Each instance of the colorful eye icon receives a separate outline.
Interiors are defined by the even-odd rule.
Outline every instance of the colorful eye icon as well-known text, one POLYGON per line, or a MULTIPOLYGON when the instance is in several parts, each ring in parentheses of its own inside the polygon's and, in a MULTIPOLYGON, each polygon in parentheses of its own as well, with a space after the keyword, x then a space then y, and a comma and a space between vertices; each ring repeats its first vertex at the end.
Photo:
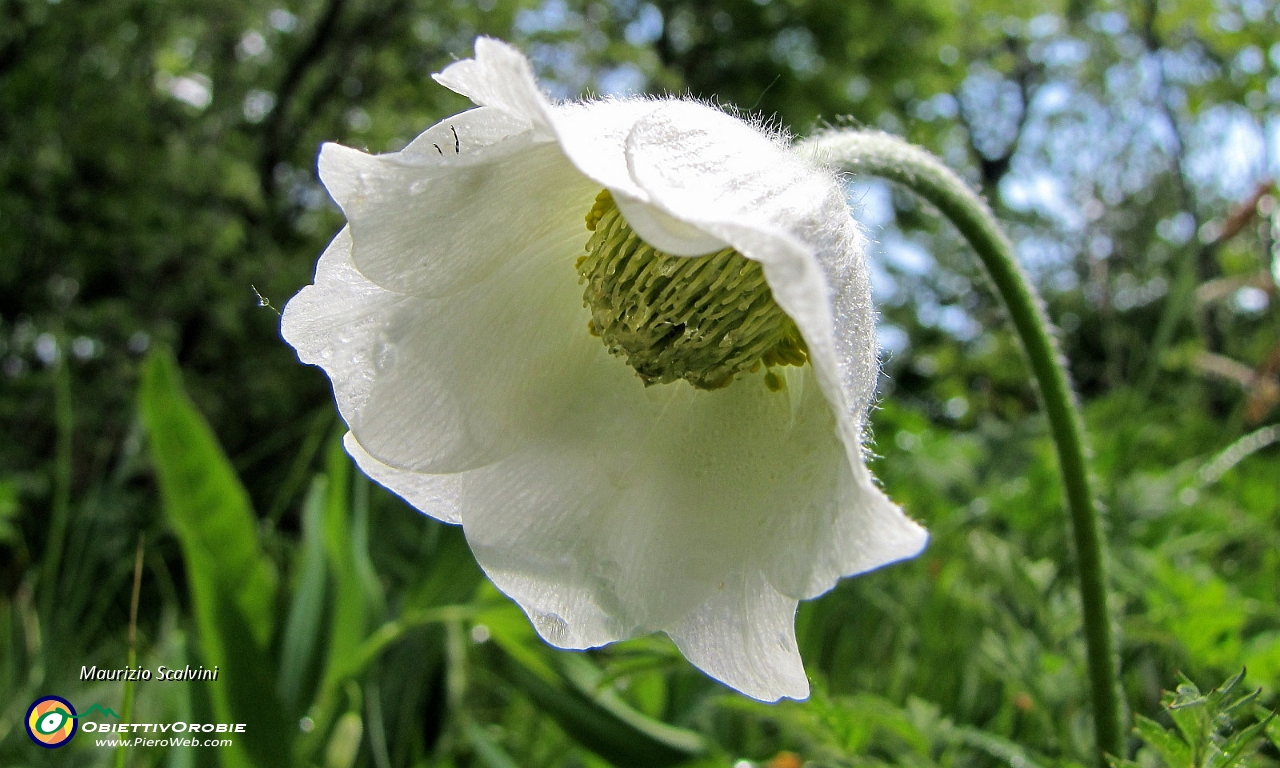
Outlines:
POLYGON ((45 748, 56 748, 69 742, 77 730, 77 712, 67 700, 54 696, 45 696, 36 700, 28 710, 25 722, 27 733, 34 742, 45 748))

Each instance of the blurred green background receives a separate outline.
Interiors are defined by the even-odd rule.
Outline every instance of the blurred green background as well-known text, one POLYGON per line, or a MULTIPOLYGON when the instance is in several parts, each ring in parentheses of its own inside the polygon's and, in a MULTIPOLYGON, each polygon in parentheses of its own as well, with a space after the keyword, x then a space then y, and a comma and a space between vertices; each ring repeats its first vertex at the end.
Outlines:
MULTIPOLYGON (((554 97, 635 92, 691 94, 765 117, 801 135, 832 125, 871 126, 902 135, 937 152, 987 194, 1045 297, 1082 396, 1110 538, 1123 687, 1130 708, 1169 726, 1160 695, 1184 674, 1206 690, 1239 670, 1272 708, 1280 682, 1280 207, 1272 180, 1280 166, 1280 11, 1274 0, 1066 1, 822 0, 0 0, 0 557, 0 766, 666 766, 1088 766, 1091 740, 1078 601, 1051 447, 1016 345, 962 242, 929 208, 886 184, 851 178, 850 201, 871 235, 886 374, 873 420, 877 477, 934 536, 922 558, 847 582, 799 610, 798 639, 816 693, 809 702, 761 706, 707 680, 656 637, 577 655, 545 649, 518 610, 484 581, 459 531, 430 521, 354 472, 334 440, 341 433, 324 375, 300 364, 278 335, 277 309, 310 278, 317 255, 343 222, 313 171, 321 141, 391 152, 435 121, 469 105, 428 78, 488 33, 520 45, 554 97), (102 748, 83 732, 67 748, 41 750, 21 725, 31 700, 48 693, 110 707, 140 722, 246 721, 250 731, 230 749, 102 748), (120 667, 135 653, 138 666, 220 665, 219 683, 81 683, 81 666, 120 667), (141 563, 133 628, 134 561, 141 563)), ((1145 768, 1179 762, 1146 748, 1135 755, 1145 768)), ((1253 761, 1280 759, 1274 742, 1253 761)))

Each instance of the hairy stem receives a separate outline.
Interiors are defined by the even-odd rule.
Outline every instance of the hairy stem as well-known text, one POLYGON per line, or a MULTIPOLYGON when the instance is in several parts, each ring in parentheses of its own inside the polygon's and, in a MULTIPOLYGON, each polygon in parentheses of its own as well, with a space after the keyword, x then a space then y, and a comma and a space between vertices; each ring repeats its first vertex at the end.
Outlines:
POLYGON ((979 257, 1009 313, 1035 379, 1056 448, 1075 545, 1094 714, 1098 765, 1107 768, 1106 754, 1124 758, 1124 728, 1120 703, 1108 594, 1104 546, 1100 531, 1100 515, 1091 491, 1081 424, 1063 360, 1058 350, 1042 304, 1015 260, 1012 246, 985 202, 935 156, 894 136, 874 131, 833 131, 803 142, 798 149, 819 162, 844 171, 881 177, 902 184, 933 204, 966 238, 979 257))

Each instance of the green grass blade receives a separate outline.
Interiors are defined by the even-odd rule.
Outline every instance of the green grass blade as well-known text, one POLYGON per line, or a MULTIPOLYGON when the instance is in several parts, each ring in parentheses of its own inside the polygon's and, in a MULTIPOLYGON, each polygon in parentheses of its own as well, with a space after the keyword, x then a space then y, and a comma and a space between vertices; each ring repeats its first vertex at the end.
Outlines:
POLYGON ((338 439, 331 442, 327 455, 326 466, 329 489, 324 509, 323 524, 324 549, 335 586, 333 613, 330 631, 330 651, 328 665, 330 671, 344 667, 369 632, 370 613, 359 562, 354 545, 351 503, 352 474, 350 462, 338 439))
POLYGON ((689 754, 704 752, 705 746, 701 737, 697 734, 648 717, 637 711, 624 701, 612 686, 604 682, 604 673, 584 654, 568 653, 557 655, 561 674, 581 693, 589 697, 595 704, 638 732, 689 754))
POLYGON ((569 684, 550 682, 541 675, 527 668, 508 653, 499 652, 498 668, 501 674, 578 742, 620 768, 663 768, 687 762, 702 753, 702 746, 679 740, 662 738, 656 729, 640 730, 634 723, 621 718, 569 684))
POLYGON ((302 702, 303 689, 314 667, 317 641, 320 636, 320 625, 323 619, 326 590, 326 572, 325 551, 322 526, 327 500, 327 481, 319 476, 314 481, 304 503, 302 519, 302 542, 297 582, 295 586, 282 644, 279 689, 282 700, 294 711, 298 710, 302 702))
POLYGON ((488 768, 519 768, 518 764, 476 723, 468 721, 463 727, 464 732, 468 742, 474 751, 481 764, 488 768))
POLYGON ((298 745, 298 758, 308 759, 315 754, 337 715, 339 687, 353 671, 362 669, 361 652, 381 597, 370 590, 367 562, 367 538, 360 527, 365 522, 363 514, 354 514, 352 508, 352 465, 343 448, 340 434, 330 442, 326 457, 327 490, 321 523, 321 535, 325 560, 333 584, 331 614, 328 629, 328 649, 317 695, 309 711, 314 723, 314 731, 298 745))

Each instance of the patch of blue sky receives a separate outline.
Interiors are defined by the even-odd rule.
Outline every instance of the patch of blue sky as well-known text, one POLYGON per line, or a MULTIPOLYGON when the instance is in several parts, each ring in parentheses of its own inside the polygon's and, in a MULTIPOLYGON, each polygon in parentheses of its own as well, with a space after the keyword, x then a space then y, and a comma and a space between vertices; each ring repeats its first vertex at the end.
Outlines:
POLYGON ((640 46, 651 44, 660 38, 663 32, 664 20, 662 13, 657 7, 646 2, 640 8, 634 20, 627 24, 624 30, 624 36, 629 45, 640 46))
POLYGON ((971 341, 983 332, 982 326, 962 307, 955 305, 942 305, 938 311, 935 326, 962 341, 971 341))
POLYGON ((1280 175, 1280 116, 1270 116, 1266 122, 1264 132, 1268 175, 1274 178, 1280 175))
POLYGON ((1056 292, 1064 292, 1072 289, 1078 285, 1078 279, 1071 267, 1078 248, 1061 238, 1040 234, 1026 234, 1017 241, 1015 247, 1018 261, 1027 270, 1034 284, 1047 287, 1056 292))
POLYGON ((1190 85, 1201 85, 1209 82, 1217 76, 1216 65, 1206 59, 1202 50, 1197 46, 1189 44, 1181 47, 1164 49, 1160 55, 1160 61, 1165 77, 1169 82, 1190 85))
POLYGON ((978 337, 982 332, 982 327, 965 309, 953 304, 941 304, 932 298, 922 296, 916 305, 916 317, 922 325, 939 329, 962 341, 970 341, 978 337))
POLYGON ((875 232, 893 221, 894 214, 891 191, 887 182, 879 181, 865 181, 859 180, 847 185, 846 198, 856 220, 866 228, 870 236, 875 237, 875 232))
POLYGON ((514 27, 521 34, 530 35, 542 32, 558 32, 579 30, 582 25, 582 17, 571 10, 565 0, 545 0, 538 7, 519 10, 514 18, 514 27))
POLYGON ((1087 42, 1072 38, 1059 38, 1047 41, 1037 48, 1038 58, 1049 67, 1067 69, 1078 66, 1088 59, 1092 48, 1087 42))
POLYGON ((869 254, 870 274, 873 303, 878 306, 899 306, 906 301, 907 296, 900 281, 886 269, 882 251, 877 244, 873 244, 869 254))
POLYGON ((633 64, 627 63, 604 71, 598 79, 599 88, 601 95, 616 96, 620 97, 634 95, 641 93, 645 90, 647 79, 643 72, 633 64))
POLYGON ((1117 11, 1104 11, 1090 14, 1088 21, 1089 26, 1099 32, 1117 37, 1128 29, 1128 18, 1124 13, 1117 11))
POLYGON ((1187 172, 1196 185, 1227 201, 1236 201, 1252 191, 1259 179, 1275 169, 1268 167, 1267 146, 1262 127, 1248 110, 1236 104, 1223 104, 1210 107, 1201 113, 1192 129, 1188 149, 1187 172))
POLYGON ((1233 62, 1233 66, 1240 71, 1246 74, 1256 74, 1262 71, 1265 64, 1265 57, 1260 48, 1255 45, 1248 45, 1238 52, 1233 62))
POLYGON ((1054 81, 1044 84, 1036 93, 1032 101, 1032 110, 1040 115, 1044 116, 1068 110, 1072 103, 1072 90, 1066 83, 1054 81))
POLYGON ((910 344, 909 334, 902 328, 896 325, 887 323, 880 323, 876 329, 877 341, 881 351, 881 360, 887 360, 901 354, 907 350, 910 344))
POLYGON ((916 118, 925 121, 931 121, 936 119, 953 120, 958 114, 958 102, 953 95, 947 92, 940 92, 915 104, 914 113, 916 118))
POLYGON ((999 191, 1002 202, 1012 210, 1020 212, 1034 212, 1050 219, 1063 229, 1076 230, 1082 227, 1085 222, 1078 205, 1069 195, 1062 178, 1042 168, 1028 173, 1007 175, 1001 182, 999 191))
POLYGON ((960 101, 965 113, 970 114, 974 145, 987 157, 997 157, 1006 153, 1019 128, 1019 119, 1024 107, 1021 93, 1017 84, 1004 78, 999 72, 984 64, 974 64, 960 87, 960 101))
POLYGON ((594 73, 590 67, 585 64, 581 55, 578 43, 534 43, 526 46, 526 53, 538 76, 540 84, 553 99, 564 100, 575 98, 584 92, 592 80, 594 73))
POLYGON ((911 239, 902 235, 896 231, 886 231, 880 245, 887 264, 897 272, 920 276, 935 270, 936 262, 925 247, 911 239))
POLYGON ((1038 15, 1034 17, 1027 22, 1027 31, 1032 38, 1043 38, 1057 33, 1061 27, 1062 22, 1059 16, 1048 13, 1038 15))

